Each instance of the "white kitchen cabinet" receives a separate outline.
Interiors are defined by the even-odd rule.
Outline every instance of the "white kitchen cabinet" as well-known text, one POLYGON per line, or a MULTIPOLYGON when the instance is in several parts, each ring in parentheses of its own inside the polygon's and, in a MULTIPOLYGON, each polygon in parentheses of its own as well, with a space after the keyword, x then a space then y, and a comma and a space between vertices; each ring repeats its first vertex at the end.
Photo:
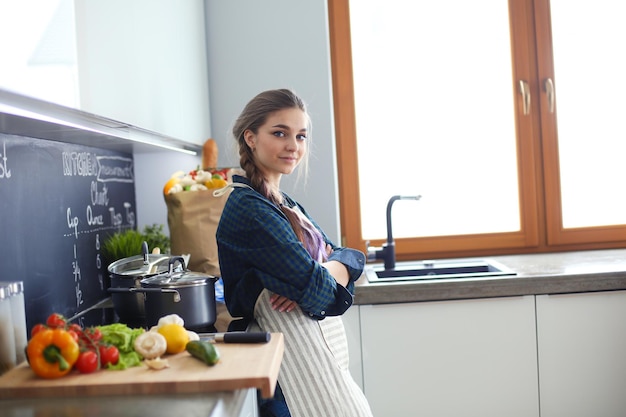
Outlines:
POLYGON ((375 416, 392 417, 396 416, 531 417, 539 415, 535 313, 535 298, 531 295, 520 297, 360 306, 364 390, 375 416))
POLYGON ((169 0, 108 0, 104 1, 76 1, 74 10, 76 25, 76 54, 79 88, 80 106, 82 110, 166 135, 200 146, 211 136, 204 0, 173 1, 169 0))
POLYGON ((613 417, 626 415, 626 291, 537 296, 538 361, 539 365, 541 409, 541 417, 575 417, 580 416, 613 417))

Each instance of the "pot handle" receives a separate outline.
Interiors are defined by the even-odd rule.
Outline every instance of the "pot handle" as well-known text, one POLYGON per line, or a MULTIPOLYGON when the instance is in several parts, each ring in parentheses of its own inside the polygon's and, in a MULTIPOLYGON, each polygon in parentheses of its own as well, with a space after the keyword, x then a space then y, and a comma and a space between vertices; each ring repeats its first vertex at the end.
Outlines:
POLYGON ((169 275, 173 274, 175 265, 176 261, 180 262, 183 271, 185 271, 186 267, 184 259, 182 256, 174 256, 169 259, 168 266, 168 273, 169 275))
POLYGON ((107 289, 107 291, 110 293, 126 293, 130 292, 135 288, 127 287, 112 287, 107 289))
POLYGON ((142 248, 143 262, 144 265, 149 265, 149 259, 148 244, 145 240, 142 244, 142 248))
POLYGON ((129 288, 128 290, 132 292, 137 292, 146 293, 150 292, 159 293, 172 293, 173 295, 173 301, 176 303, 180 302, 181 299, 179 291, 174 289, 160 288, 129 288))

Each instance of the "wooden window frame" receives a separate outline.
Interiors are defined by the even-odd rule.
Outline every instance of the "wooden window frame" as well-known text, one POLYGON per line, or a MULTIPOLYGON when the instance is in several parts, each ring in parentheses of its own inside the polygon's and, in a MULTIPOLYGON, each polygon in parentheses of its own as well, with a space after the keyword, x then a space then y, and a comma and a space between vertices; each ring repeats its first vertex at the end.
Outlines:
MULTIPOLYGON (((522 98, 517 89, 518 80, 526 80, 535 99, 528 115, 516 117, 521 226, 519 232, 396 239, 396 253, 398 260, 449 258, 520 253, 532 253, 624 247, 626 243, 626 226, 577 229, 562 229, 557 140, 555 115, 540 111, 548 106, 539 81, 553 76, 549 7, 549 0, 509 0, 513 68, 512 86, 517 98, 515 105, 516 111, 520 115, 522 98)), ((349 0, 328 0, 329 26, 339 190, 342 245, 366 250, 366 244, 361 232, 360 196, 358 186, 358 163, 351 45, 349 0)), ((371 245, 378 246, 385 241, 381 239, 370 241, 371 245)))

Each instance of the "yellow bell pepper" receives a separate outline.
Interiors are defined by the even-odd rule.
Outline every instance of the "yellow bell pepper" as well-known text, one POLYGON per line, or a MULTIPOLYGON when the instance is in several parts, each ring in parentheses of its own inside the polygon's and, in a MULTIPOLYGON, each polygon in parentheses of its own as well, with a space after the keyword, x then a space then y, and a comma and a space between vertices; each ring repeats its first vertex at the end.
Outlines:
POLYGON ((214 175, 214 177, 205 181, 204 185, 209 189, 222 188, 229 184, 228 183, 228 182, 222 178, 218 176, 216 178, 214 175))
POLYGON ((49 379, 62 377, 71 371, 73 366, 77 360, 80 352, 78 344, 72 335, 64 329, 57 328, 55 329, 47 329, 40 331, 33 336, 28 343, 26 350, 30 367, 40 377, 49 379))

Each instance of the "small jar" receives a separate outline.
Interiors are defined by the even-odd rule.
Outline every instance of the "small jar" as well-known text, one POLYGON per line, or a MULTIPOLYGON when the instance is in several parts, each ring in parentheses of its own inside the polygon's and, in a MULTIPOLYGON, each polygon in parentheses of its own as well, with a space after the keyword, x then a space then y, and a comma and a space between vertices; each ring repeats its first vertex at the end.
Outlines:
POLYGON ((27 333, 25 309, 24 286, 22 281, 9 282, 11 310, 14 330, 14 336, 16 356, 16 364, 19 364, 26 360, 25 350, 27 343, 27 333))
POLYGON ((16 366, 15 335, 13 324, 11 307, 10 302, 10 290, 8 285, 0 285, 0 375, 16 366))

